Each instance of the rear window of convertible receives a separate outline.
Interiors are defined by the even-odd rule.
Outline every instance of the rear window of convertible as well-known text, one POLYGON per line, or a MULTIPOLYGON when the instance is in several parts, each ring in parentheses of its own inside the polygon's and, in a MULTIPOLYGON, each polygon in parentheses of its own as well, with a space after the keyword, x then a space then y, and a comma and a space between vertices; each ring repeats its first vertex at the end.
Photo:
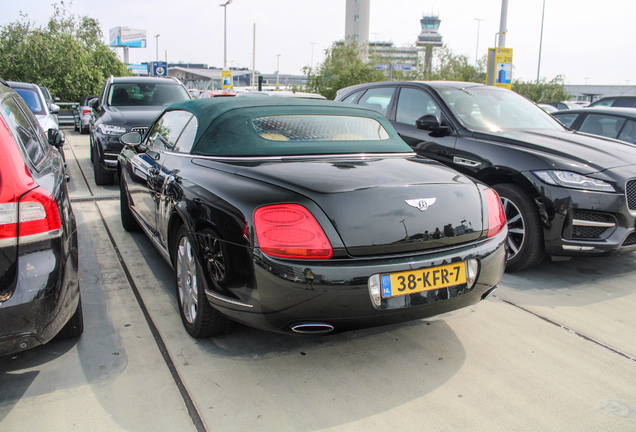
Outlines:
POLYGON ((394 131, 389 132, 390 124, 386 126, 374 118, 350 115, 312 114, 291 114, 243 116, 229 113, 217 119, 201 137, 192 153, 214 156, 272 156, 359 153, 393 153, 412 152, 412 149, 401 140, 394 131))

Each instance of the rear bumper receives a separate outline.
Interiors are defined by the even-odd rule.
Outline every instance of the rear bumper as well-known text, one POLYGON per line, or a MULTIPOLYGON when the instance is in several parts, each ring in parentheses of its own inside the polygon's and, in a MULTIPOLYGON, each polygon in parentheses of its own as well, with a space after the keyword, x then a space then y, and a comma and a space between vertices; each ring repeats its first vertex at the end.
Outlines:
POLYGON ((75 233, 70 239, 59 238, 24 247, 18 259, 18 277, 16 285, 10 298, 0 304, 0 355, 6 355, 32 348, 38 345, 45 344, 55 336, 71 317, 76 309, 79 301, 79 291, 77 237, 75 233), (71 241, 70 245, 63 244, 71 241))
POLYGON ((478 303, 485 296, 498 284, 504 272, 506 255, 505 244, 506 231, 490 239, 468 246, 459 247, 443 252, 388 258, 377 258, 312 262, 293 262, 272 258, 255 249, 251 273, 242 279, 246 285, 225 289, 226 296, 210 291, 207 298, 215 308, 231 319, 257 328, 291 334, 291 328, 299 324, 317 324, 333 327, 333 333, 350 330, 391 324, 429 317, 478 303), (471 258, 477 259, 479 263, 478 277, 472 288, 463 285, 396 298, 379 308, 375 309, 370 295, 369 278, 373 275, 409 270, 423 269, 453 262, 464 261, 471 258), (312 284, 303 278, 303 270, 309 266, 316 276, 312 284))

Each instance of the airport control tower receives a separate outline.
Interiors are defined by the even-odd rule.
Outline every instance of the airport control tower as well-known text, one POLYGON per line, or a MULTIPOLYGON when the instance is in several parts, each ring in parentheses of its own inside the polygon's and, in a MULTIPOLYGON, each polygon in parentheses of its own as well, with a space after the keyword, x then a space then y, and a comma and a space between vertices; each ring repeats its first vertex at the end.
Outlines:
POLYGON ((438 31, 441 21, 438 16, 431 15, 425 16, 420 20, 421 22, 422 31, 418 37, 417 46, 425 48, 425 68, 428 72, 431 68, 433 48, 443 46, 442 36, 438 31))

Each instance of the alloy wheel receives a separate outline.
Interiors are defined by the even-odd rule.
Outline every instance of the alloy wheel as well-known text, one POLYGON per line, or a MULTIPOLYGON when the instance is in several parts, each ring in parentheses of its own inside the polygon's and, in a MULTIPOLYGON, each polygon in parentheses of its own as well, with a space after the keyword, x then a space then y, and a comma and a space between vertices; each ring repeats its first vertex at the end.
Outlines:
POLYGON ((191 244, 187 236, 183 236, 179 242, 177 253, 177 279, 179 298, 184 316, 188 323, 193 324, 197 318, 198 304, 197 266, 191 244))
POLYGON ((514 202, 506 198, 501 197, 501 201, 507 221, 508 231, 508 236, 506 242, 508 247, 507 260, 510 260, 516 256, 523 247, 526 236, 526 228, 524 220, 520 210, 514 202))

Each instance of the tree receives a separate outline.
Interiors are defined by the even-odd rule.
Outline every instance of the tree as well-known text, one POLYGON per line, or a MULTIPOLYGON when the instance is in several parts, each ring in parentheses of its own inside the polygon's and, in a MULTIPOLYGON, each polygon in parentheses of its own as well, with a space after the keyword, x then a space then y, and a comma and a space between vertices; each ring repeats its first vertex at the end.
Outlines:
POLYGON ((456 81, 481 83, 485 83, 486 78, 485 71, 487 60, 485 56, 478 62, 477 66, 470 62, 468 56, 464 54, 456 54, 446 46, 434 51, 431 70, 426 70, 422 59, 418 57, 418 63, 416 68, 411 71, 406 73, 404 78, 408 80, 433 80, 456 81))
POLYGON ((355 84, 371 82, 383 81, 387 78, 383 72, 375 69, 375 64, 366 61, 367 54, 364 46, 350 38, 343 42, 334 42, 327 52, 324 61, 313 69, 307 67, 303 68, 303 73, 307 75, 307 83, 306 87, 309 91, 318 93, 333 101, 338 90, 355 84))
POLYGON ((544 76, 538 83, 535 81, 529 81, 513 80, 512 86, 512 90, 528 98, 537 103, 548 102, 558 102, 568 100, 569 96, 564 87, 564 77, 560 75, 548 82, 544 76))
POLYGON ((0 28, 0 77, 6 80, 31 82, 46 86, 52 94, 64 101, 79 101, 82 96, 97 94, 108 76, 127 76, 129 72, 117 56, 103 41, 103 35, 97 20, 86 16, 77 17, 69 12, 63 1, 58 5, 54 3, 54 13, 46 26, 37 26, 23 13, 19 19, 0 28))

